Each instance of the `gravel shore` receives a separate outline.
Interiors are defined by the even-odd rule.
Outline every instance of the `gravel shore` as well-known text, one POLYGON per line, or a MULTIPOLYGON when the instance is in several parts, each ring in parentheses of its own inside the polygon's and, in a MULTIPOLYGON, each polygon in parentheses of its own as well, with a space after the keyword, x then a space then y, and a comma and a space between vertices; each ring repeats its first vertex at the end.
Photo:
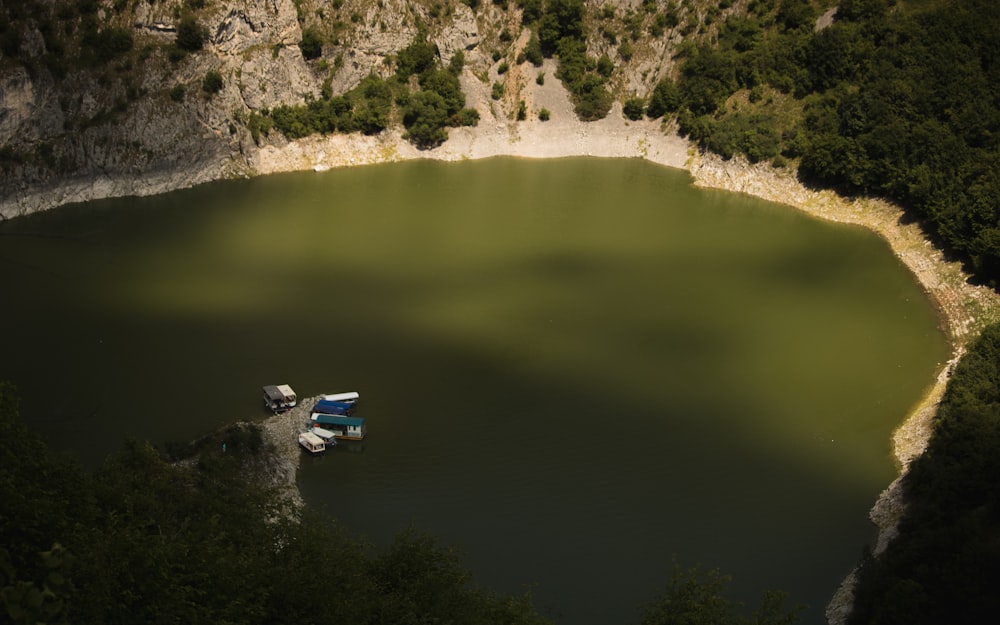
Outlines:
POLYGON ((311 407, 321 398, 317 397, 299 399, 296 407, 284 413, 273 415, 260 424, 265 443, 273 447, 275 451, 275 463, 270 472, 270 478, 275 486, 283 491, 288 500, 298 509, 305 505, 297 486, 297 474, 302 452, 298 444, 298 434, 306 430, 309 422, 311 407))

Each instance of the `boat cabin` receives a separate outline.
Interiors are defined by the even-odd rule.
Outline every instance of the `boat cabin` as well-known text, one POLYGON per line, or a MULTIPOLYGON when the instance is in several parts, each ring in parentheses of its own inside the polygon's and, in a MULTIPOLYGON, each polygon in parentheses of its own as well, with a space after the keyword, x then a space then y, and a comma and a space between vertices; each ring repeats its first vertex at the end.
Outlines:
POLYGON ((299 444, 307 451, 313 454, 317 454, 325 451, 326 445, 322 438, 311 432, 304 432, 299 434, 298 439, 299 444))
POLYGON ((311 413, 311 418, 314 423, 321 426, 325 429, 332 431, 336 438, 350 440, 362 440, 366 434, 365 418, 341 415, 333 415, 318 413, 311 413))
POLYGON ((263 387, 263 397, 265 405, 274 413, 282 413, 296 406, 297 400, 295 393, 289 385, 284 384, 282 385, 269 385, 263 387))

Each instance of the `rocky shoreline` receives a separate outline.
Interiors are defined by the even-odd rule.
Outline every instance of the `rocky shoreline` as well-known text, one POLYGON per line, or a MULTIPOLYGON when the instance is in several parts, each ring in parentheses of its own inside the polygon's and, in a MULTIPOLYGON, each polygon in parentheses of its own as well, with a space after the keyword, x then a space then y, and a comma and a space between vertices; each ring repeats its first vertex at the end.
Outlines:
POLYGON ((295 407, 283 413, 272 415, 260 423, 265 444, 274 449, 277 468, 271 472, 272 485, 279 489, 286 500, 290 502, 296 510, 302 509, 304 503, 297 485, 297 474, 300 464, 302 451, 298 443, 298 434, 305 430, 310 417, 311 408, 321 397, 301 398, 295 407))
MULTIPOLYGON (((938 311, 941 328, 949 338, 952 351, 948 362, 942 364, 934 380, 893 435, 893 450, 900 474, 879 496, 868 515, 879 531, 873 554, 880 554, 895 536, 906 505, 902 490, 902 478, 912 460, 924 452, 931 436, 932 422, 954 366, 964 353, 966 345, 977 336, 985 326, 1000 320, 1000 295, 986 287, 971 285, 959 262, 949 261, 928 241, 917 224, 904 222, 902 209, 887 202, 872 198, 846 199, 828 190, 818 191, 807 189, 795 177, 794 172, 762 164, 752 165, 740 160, 725 161, 713 155, 700 154, 694 157, 688 165, 697 185, 745 193, 768 200, 793 206, 817 218, 868 228, 883 238, 894 254, 916 278, 938 311)), ((852 571, 845 579, 827 607, 826 618, 831 625, 845 624, 852 605, 856 571, 852 571)))

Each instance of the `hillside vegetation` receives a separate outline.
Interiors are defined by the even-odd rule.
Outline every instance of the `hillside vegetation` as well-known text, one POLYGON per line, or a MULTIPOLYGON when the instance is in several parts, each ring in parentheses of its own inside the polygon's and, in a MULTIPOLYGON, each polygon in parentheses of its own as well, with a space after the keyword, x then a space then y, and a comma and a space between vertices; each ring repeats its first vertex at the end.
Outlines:
POLYGON ((988 327, 956 368, 936 416, 934 432, 926 452, 914 461, 903 483, 910 506, 899 528, 899 534, 879 558, 863 561, 853 613, 849 622, 853 625, 924 624, 982 624, 995 618, 994 592, 1000 582, 1000 544, 997 539, 1000 528, 1000 348, 1000 325, 988 327))
MULTIPOLYGON (((0 381, 0 619, 13 624, 228 623, 243 625, 283 623, 394 625, 452 623, 467 625, 539 625, 550 622, 536 611, 529 596, 501 595, 475 585, 456 552, 413 530, 402 531, 390 544, 377 549, 339 529, 334 521, 311 511, 299 512, 258 476, 274 450, 266 448, 258 427, 239 423, 188 445, 171 444, 172 459, 147 444, 129 441, 93 474, 54 454, 20 422, 14 388, 0 381)), ((680 614, 692 625, 782 625, 793 621, 796 610, 787 610, 781 593, 766 593, 753 616, 744 616, 743 607, 723 597, 727 579, 716 571, 677 569, 661 593, 646 606, 641 625, 672 624, 680 614)))

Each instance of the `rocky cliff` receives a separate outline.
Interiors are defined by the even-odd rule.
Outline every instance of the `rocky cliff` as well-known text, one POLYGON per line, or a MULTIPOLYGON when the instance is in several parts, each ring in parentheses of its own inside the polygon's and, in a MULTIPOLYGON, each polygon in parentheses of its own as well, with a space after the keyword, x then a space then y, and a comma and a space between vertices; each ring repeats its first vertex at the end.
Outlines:
MULTIPOLYGON (((523 23, 523 3, 441 0, 143 0, 14 0, 0 13, 0 137, 0 216, 6 218, 71 202, 111 196, 151 194, 216 179, 312 166, 319 167, 421 156, 460 158, 502 153, 532 154, 525 139, 537 132, 546 146, 565 139, 571 143, 555 153, 581 153, 646 155, 663 134, 671 141, 660 161, 683 165, 683 143, 645 121, 625 131, 619 106, 612 111, 616 131, 625 132, 627 147, 588 146, 598 133, 577 122, 549 59, 541 69, 524 60, 523 52, 532 32, 523 23), (380 137, 342 136, 327 144, 314 138, 292 145, 279 133, 254 133, 253 119, 280 105, 301 105, 326 93, 343 94, 369 75, 392 76, 395 55, 420 33, 426 33, 444 64, 459 50, 466 57, 460 78, 468 106, 480 112, 479 125, 460 134, 436 154, 419 153, 399 138, 398 121, 380 137), (539 129, 537 114, 516 120, 521 102, 531 114, 546 107, 555 123, 539 129), (201 30, 202 46, 184 46, 185 27, 194 24, 201 30), (321 43, 320 55, 303 56, 303 33, 308 33, 321 43), (214 88, 205 86, 210 74, 222 79, 214 88), (503 85, 502 97, 494 99, 493 84, 503 85)), ((605 54, 616 63, 607 88, 618 101, 630 95, 644 96, 673 65, 672 53, 683 38, 676 28, 647 32, 657 17, 658 3, 638 0, 586 0, 584 9, 588 25, 587 54, 594 58, 605 54)), ((679 9, 692 25, 705 16, 687 1, 679 9)))

